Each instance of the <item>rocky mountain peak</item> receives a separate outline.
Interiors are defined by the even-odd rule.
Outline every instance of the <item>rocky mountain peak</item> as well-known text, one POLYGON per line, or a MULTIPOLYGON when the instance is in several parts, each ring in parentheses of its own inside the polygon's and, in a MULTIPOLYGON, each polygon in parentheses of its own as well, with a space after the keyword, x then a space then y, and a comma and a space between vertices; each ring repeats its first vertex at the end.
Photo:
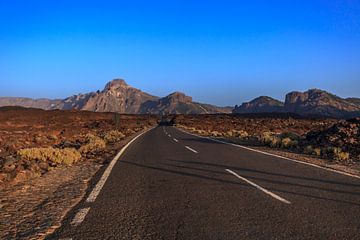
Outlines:
POLYGON ((248 113, 269 112, 282 112, 283 110, 284 103, 273 98, 266 96, 261 96, 259 97, 254 99, 249 102, 245 102, 240 106, 235 106, 235 109, 232 111, 235 113, 248 113))
POLYGON ((192 97, 188 96, 187 97, 184 93, 180 92, 175 92, 173 93, 172 93, 165 97, 165 99, 171 102, 175 102, 188 103, 192 102, 192 97))
POLYGON ((104 91, 109 90, 117 89, 122 88, 126 88, 131 87, 124 81, 126 80, 120 79, 115 79, 107 83, 104 89, 104 91))

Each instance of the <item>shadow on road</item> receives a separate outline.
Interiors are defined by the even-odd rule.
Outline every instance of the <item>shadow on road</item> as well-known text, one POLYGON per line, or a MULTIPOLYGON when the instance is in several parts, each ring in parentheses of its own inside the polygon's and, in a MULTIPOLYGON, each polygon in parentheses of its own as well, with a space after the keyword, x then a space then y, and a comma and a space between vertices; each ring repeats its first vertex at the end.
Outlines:
POLYGON ((185 141, 196 142, 210 144, 222 144, 224 143, 214 141, 209 139, 203 138, 179 138, 179 140, 185 141))
POLYGON ((238 185, 245 187, 249 187, 248 185, 244 184, 234 181, 224 180, 219 178, 215 178, 201 175, 190 173, 174 170, 163 168, 152 166, 136 163, 125 161, 123 160, 119 162, 122 163, 131 165, 144 168, 160 171, 171 173, 179 175, 194 177, 203 179, 208 180, 215 181, 223 183, 233 184, 238 185))
POLYGON ((240 168, 235 166, 231 166, 219 164, 208 163, 191 161, 174 160, 168 159, 169 161, 173 161, 182 163, 193 164, 211 166, 215 167, 219 167, 223 169, 229 169, 243 171, 254 172, 264 174, 279 176, 284 177, 293 178, 303 180, 315 181, 325 183, 335 184, 353 187, 360 187, 360 184, 356 184, 340 182, 336 181, 326 180, 314 178, 305 177, 301 176, 291 175, 276 173, 263 171, 245 168, 240 168))
MULTIPOLYGON (((165 164, 166 166, 190 170, 202 171, 205 172, 218 174, 229 175, 223 171, 225 169, 230 169, 240 171, 253 172, 257 173, 277 176, 286 177, 303 180, 317 181, 323 183, 327 183, 343 185, 353 187, 359 187, 359 185, 318 179, 296 176, 274 173, 250 169, 224 165, 199 162, 190 161, 186 161, 167 159, 167 160, 180 163, 194 165, 200 165, 209 167, 217 167, 222 169, 220 171, 216 170, 212 170, 190 166, 182 166, 174 164, 165 164)), ((324 188, 311 185, 304 184, 292 183, 281 181, 241 174, 244 177, 274 184, 279 184, 289 186, 301 187, 311 189, 336 193, 352 195, 360 196, 360 193, 356 192, 352 192, 340 190, 324 188)), ((294 195, 302 196, 310 198, 325 200, 347 204, 353 205, 360 206, 360 204, 358 203, 342 200, 313 195, 307 193, 303 193, 279 189, 272 187, 267 189, 272 191, 286 193, 294 195)))

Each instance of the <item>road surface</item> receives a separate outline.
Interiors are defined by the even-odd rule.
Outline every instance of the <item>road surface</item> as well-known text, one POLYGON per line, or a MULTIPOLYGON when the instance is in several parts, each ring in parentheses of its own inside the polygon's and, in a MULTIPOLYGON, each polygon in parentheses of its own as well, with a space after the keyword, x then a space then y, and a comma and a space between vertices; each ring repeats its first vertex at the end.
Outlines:
MULTIPOLYGON (((360 239, 360 179, 268 155, 194 136, 169 126, 159 126, 139 137, 127 148, 113 167, 102 187, 90 203, 86 198, 65 217, 61 228, 48 239, 236 239, 360 239)), ((88 195, 101 177, 102 172, 93 182, 88 195)))

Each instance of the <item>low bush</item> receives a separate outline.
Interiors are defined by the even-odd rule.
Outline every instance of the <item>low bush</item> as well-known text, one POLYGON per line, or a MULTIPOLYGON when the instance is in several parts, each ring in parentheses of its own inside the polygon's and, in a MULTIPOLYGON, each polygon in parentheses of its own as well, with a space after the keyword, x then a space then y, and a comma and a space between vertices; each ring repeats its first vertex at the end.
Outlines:
POLYGON ((217 131, 212 131, 210 134, 211 136, 216 137, 221 137, 222 135, 223 134, 217 131))
POLYGON ((116 130, 112 130, 112 131, 107 132, 104 137, 104 140, 108 143, 112 143, 117 142, 125 138, 125 134, 124 134, 121 132, 116 130))
POLYGON ((56 149, 52 147, 47 147, 45 148, 28 148, 19 150, 17 153, 19 156, 27 160, 49 161, 56 164, 61 164, 70 165, 80 160, 81 156, 81 155, 75 148, 56 149))
POLYGON ((342 161, 348 161, 350 157, 348 152, 343 152, 341 148, 334 148, 333 151, 333 157, 335 160, 342 161))
POLYGON ((233 135, 233 131, 228 131, 224 134, 228 137, 233 137, 234 133, 233 135))
POLYGON ((87 134, 86 137, 86 144, 80 147, 79 152, 85 154, 90 153, 94 153, 99 151, 105 148, 106 146, 106 142, 102 139, 99 137, 92 134, 87 134))
POLYGON ((272 147, 280 147, 281 145, 281 139, 273 133, 269 132, 265 132, 261 135, 261 139, 265 145, 272 147))
POLYGON ((278 136, 282 139, 284 139, 289 138, 289 139, 297 141, 300 140, 301 137, 298 135, 292 132, 286 132, 282 133, 278 136))
POLYGON ((318 157, 322 156, 321 155, 321 149, 319 148, 314 148, 313 150, 313 154, 318 157))
POLYGON ((314 150, 313 146, 309 145, 305 147, 303 151, 305 154, 312 155, 314 151, 314 150))
POLYGON ((310 155, 314 155, 318 157, 320 157, 322 154, 322 150, 319 148, 314 148, 313 146, 309 145, 310 146, 306 146, 304 149, 304 153, 310 155))
POLYGON ((248 137, 249 135, 246 131, 242 130, 232 130, 233 134, 234 137, 243 138, 243 139, 248 137))

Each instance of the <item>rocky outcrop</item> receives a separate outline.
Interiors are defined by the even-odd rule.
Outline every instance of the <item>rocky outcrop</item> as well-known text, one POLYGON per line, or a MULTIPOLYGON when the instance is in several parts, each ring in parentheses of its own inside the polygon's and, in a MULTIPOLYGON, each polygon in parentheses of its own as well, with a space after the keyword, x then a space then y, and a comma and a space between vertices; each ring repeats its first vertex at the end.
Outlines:
POLYGON ((263 113, 280 112, 284 112, 284 103, 282 102, 267 96, 262 96, 251 100, 253 101, 243 103, 241 106, 235 106, 233 113, 263 113))
POLYGON ((85 104, 86 105, 90 98, 96 95, 97 94, 92 92, 90 93, 74 95, 63 100, 53 108, 57 109, 68 110, 75 109, 79 110, 84 108, 85 104))
POLYGON ((305 116, 318 116, 338 118, 347 118, 354 117, 360 115, 360 106, 352 102, 322 90, 316 89, 311 89, 305 92, 291 92, 286 95, 285 104, 285 111, 295 113, 305 116))

